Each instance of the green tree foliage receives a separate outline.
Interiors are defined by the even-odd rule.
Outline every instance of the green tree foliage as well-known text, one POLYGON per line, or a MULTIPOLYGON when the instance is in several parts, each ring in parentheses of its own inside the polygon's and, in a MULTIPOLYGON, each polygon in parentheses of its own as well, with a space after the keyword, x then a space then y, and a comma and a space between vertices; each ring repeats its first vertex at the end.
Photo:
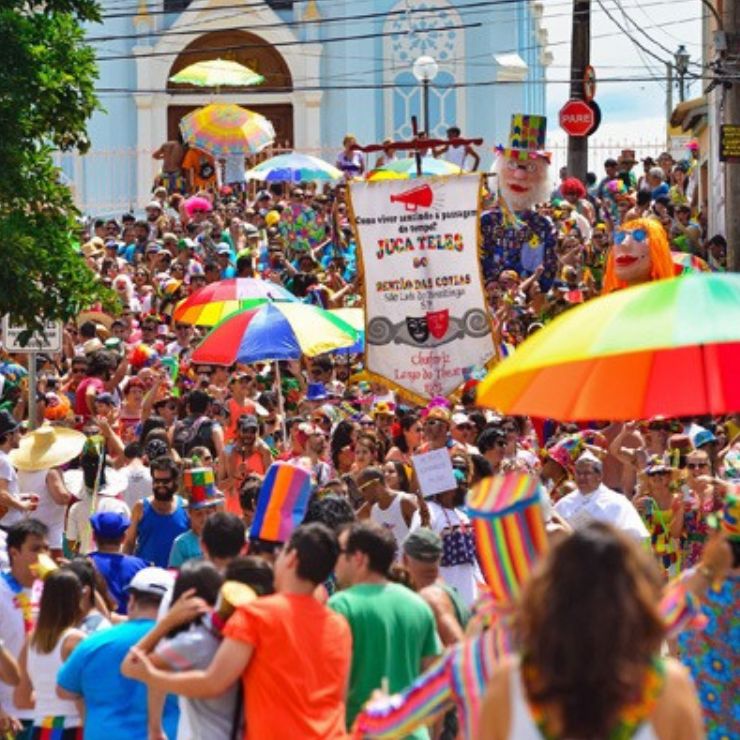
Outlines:
POLYGON ((93 89, 97 73, 93 50, 84 43, 83 22, 100 21, 100 9, 94 0, 52 0, 33 3, 16 0, 0 0, 0 193, 0 314, 8 313, 28 326, 40 327, 42 319, 68 319, 103 295, 99 284, 76 250, 77 212, 68 188, 59 182, 59 171, 53 166, 52 151, 77 149, 83 154, 89 147, 85 122, 99 105, 93 89))

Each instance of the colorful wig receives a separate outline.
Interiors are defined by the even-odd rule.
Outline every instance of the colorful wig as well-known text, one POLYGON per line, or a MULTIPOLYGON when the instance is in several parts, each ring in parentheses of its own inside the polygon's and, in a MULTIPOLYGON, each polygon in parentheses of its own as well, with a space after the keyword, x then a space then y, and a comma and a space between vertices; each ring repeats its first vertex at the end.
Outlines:
POLYGON ((569 177, 562 181, 560 188, 560 192, 565 196, 573 196, 582 199, 587 197, 587 192, 585 187, 579 179, 574 177, 569 177))
MULTIPOLYGON (((619 230, 643 228, 647 231, 651 266, 650 281, 675 277, 675 271, 668 240, 665 230, 658 220, 647 218, 640 218, 624 223, 619 230)), ((616 278, 614 245, 609 250, 603 284, 602 294, 607 294, 614 291, 628 287, 627 283, 616 278)))

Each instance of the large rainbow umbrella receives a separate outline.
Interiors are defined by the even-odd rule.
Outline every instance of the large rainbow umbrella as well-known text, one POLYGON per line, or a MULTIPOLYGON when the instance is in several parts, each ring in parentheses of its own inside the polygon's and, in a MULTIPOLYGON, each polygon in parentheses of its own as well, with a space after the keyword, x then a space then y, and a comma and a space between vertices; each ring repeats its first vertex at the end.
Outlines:
POLYGON ((343 320, 316 306, 306 304, 305 303, 267 303, 260 307, 233 314, 214 327, 193 354, 192 361, 197 364, 206 363, 229 365, 238 362, 246 364, 265 361, 299 359, 302 355, 314 356, 352 345, 358 340, 357 332, 343 320))
POLYGON ((244 155, 258 153, 274 141, 275 133, 272 123, 262 115, 233 104, 214 103, 200 108, 185 116, 180 122, 180 128, 185 142, 190 146, 207 152, 215 156, 244 155))
POLYGON ((204 326, 214 326, 230 315, 238 311, 253 308, 271 301, 288 302, 298 302, 297 298, 284 287, 271 281, 254 278, 231 278, 209 284, 201 288, 180 303, 174 311, 173 317, 176 322, 204 326))
POLYGON ((618 291, 569 310, 523 343, 515 352, 491 371, 478 387, 478 403, 507 414, 536 416, 561 420, 619 420, 732 413, 740 410, 740 274, 696 273, 618 291))
POLYGON ((246 172, 246 179, 267 182, 289 182, 293 183, 311 181, 337 181, 343 178, 343 173, 337 168, 316 157, 294 152, 274 156, 246 172))

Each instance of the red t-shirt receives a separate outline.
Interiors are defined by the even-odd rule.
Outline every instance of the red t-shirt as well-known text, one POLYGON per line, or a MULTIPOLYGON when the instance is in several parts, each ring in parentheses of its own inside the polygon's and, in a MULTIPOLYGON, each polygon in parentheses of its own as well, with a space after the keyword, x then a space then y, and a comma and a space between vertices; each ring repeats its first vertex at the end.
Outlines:
POLYGON ((347 738, 345 723, 345 701, 351 662, 351 631, 344 617, 324 606, 312 596, 289 594, 276 594, 260 598, 237 610, 227 623, 224 632, 225 637, 250 644, 254 649, 250 662, 242 677, 246 723, 244 740, 329 739, 347 738))
POLYGON ((92 387, 95 391, 96 396, 105 391, 105 383, 101 378, 93 377, 85 377, 79 384, 75 393, 75 399, 74 410, 76 415, 83 417, 83 420, 88 420, 92 415, 87 404, 86 397, 88 388, 92 387))

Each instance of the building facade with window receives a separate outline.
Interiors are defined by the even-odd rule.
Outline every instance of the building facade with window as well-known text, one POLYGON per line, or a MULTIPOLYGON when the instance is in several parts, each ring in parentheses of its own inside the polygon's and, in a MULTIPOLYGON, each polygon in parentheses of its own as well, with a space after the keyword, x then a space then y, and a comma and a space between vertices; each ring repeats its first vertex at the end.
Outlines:
POLYGON ((213 101, 234 102, 267 115, 276 127, 276 146, 311 152, 333 162, 345 133, 353 133, 361 144, 411 135, 411 115, 422 117, 422 90, 412 71, 414 60, 425 54, 436 60, 439 72, 429 87, 430 134, 442 136, 449 125, 457 124, 465 135, 484 137, 484 163, 490 160, 491 147, 507 139, 511 114, 517 112, 545 114, 545 69, 550 60, 546 33, 541 24, 544 2, 480 2, 476 0, 128 0, 103 0, 104 23, 90 28, 87 35, 97 52, 100 70, 98 88, 104 110, 94 114, 89 126, 92 152, 73 163, 69 157, 60 162, 83 208, 105 210, 127 199, 132 207, 141 207, 146 201, 157 165, 150 156, 162 142, 176 135, 180 118, 195 108, 213 101), (266 77, 262 86, 251 88, 208 90, 171 83, 168 78, 193 62, 221 57, 242 63, 266 77))

